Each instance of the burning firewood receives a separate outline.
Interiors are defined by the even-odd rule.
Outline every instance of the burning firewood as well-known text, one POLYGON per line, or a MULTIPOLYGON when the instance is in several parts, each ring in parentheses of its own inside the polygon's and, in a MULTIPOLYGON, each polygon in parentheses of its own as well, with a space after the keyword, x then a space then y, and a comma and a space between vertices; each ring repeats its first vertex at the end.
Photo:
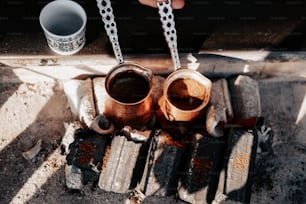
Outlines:
POLYGON ((66 156, 67 164, 75 167, 80 169, 82 174, 82 182, 84 183, 97 181, 102 167, 103 158, 109 138, 107 137, 102 137, 94 131, 86 129, 76 129, 74 136, 74 141, 69 146, 69 154, 66 156))
POLYGON ((96 116, 96 112, 95 107, 93 93, 92 80, 89 78, 85 80, 70 80, 64 83, 64 90, 67 98, 70 105, 71 110, 74 116, 75 116, 81 121, 85 123, 87 127, 90 127, 96 116))
MULTIPOLYGON (((82 170, 77 167, 73 165, 68 165, 66 162, 65 169, 65 180, 67 188, 80 190, 83 186, 82 181, 82 170)), ((61 149, 61 154, 64 155, 68 155, 70 152, 69 146, 74 142, 75 138, 76 131, 83 128, 82 124, 78 121, 75 121, 69 124, 65 124, 66 131, 65 134, 62 139, 60 147, 61 149)))
POLYGON ((241 75, 240 74, 237 78, 230 80, 230 85, 231 97, 234 114, 234 120, 235 124, 241 125, 247 127, 254 127, 256 123, 257 118, 261 116, 261 109, 260 96, 259 91, 258 82, 250 77, 241 75))
POLYGON ((175 193, 177 188, 179 174, 182 172, 182 168, 184 161, 184 156, 186 148, 186 144, 181 141, 176 141, 166 132, 161 130, 157 130, 153 138, 152 138, 142 179, 139 186, 140 188, 146 196, 150 196, 154 195, 161 196, 168 196, 175 193))
POLYGON ((65 124, 66 131, 62 139, 61 144, 61 154, 63 155, 65 155, 69 154, 69 145, 74 142, 75 137, 75 133, 77 129, 82 129, 83 127, 80 121, 75 121, 69 124, 65 124))
POLYGON ((224 78, 219 80, 215 81, 212 86, 211 96, 210 103, 207 113, 206 120, 206 126, 208 133, 212 136, 216 137, 220 137, 224 135, 224 127, 227 122, 232 119, 233 119, 233 112, 231 104, 229 91, 228 88, 227 82, 224 78))
POLYGON ((216 197, 220 197, 226 198, 229 202, 234 200, 240 203, 249 203, 251 194, 251 175, 254 175, 254 166, 256 154, 257 144, 257 137, 252 130, 248 129, 238 128, 231 128, 228 136, 228 140, 223 169, 220 174, 219 182, 218 187, 216 193, 216 197))
POLYGON ((213 193, 216 189, 216 184, 218 181, 218 176, 221 170, 222 161, 225 142, 223 138, 215 138, 197 133, 192 136, 191 149, 190 149, 188 162, 187 167, 184 174, 181 178, 179 184, 178 192, 179 198, 185 201, 185 202, 197 204, 198 203, 211 203, 214 198, 214 193, 213 193))
POLYGON ((103 160, 108 161, 103 166, 102 171, 100 175, 99 182, 99 187, 104 190, 119 193, 126 193, 130 190, 135 188, 142 175, 144 164, 148 149, 146 143, 137 143, 130 141, 124 136, 120 135, 116 135, 112 140, 110 150, 108 154, 104 156, 103 160))
MULTIPOLYGON (((232 171, 236 179, 240 176, 235 171, 243 171, 246 177, 249 173, 245 171, 249 166, 245 166, 244 159, 252 159, 244 155, 236 155, 239 148, 249 152, 249 148, 243 149, 247 143, 253 143, 252 139, 247 133, 242 142, 234 140, 238 132, 223 138, 225 128, 247 126, 252 126, 260 114, 260 102, 257 82, 249 77, 245 76, 240 76, 230 81, 231 95, 229 91, 226 79, 221 79, 214 82, 212 89, 210 103, 199 120, 194 123, 187 121, 168 121, 160 116, 158 109, 158 102, 162 94, 162 87, 165 79, 161 77, 154 77, 153 82, 152 98, 156 107, 155 116, 148 125, 135 129, 125 124, 116 127, 104 114, 106 92, 104 83, 105 79, 101 77, 93 78, 93 86, 90 80, 72 80, 63 85, 73 113, 79 118, 80 122, 70 124, 62 141, 62 149, 67 155, 67 163, 65 171, 67 187, 71 189, 81 189, 84 181, 95 181, 99 178, 98 186, 103 190, 118 193, 130 193, 129 198, 125 200, 125 204, 139 204, 143 202, 146 196, 166 196, 177 193, 181 200, 192 203, 206 203, 217 202, 219 195, 219 200, 230 199, 227 191, 220 187, 225 187, 225 181, 228 189, 241 184, 223 177, 232 171), (224 156, 226 144, 228 147, 227 158, 234 158, 234 165, 228 161, 224 165, 224 156), (201 122, 201 128, 197 129, 197 122, 201 122), (108 135, 114 133, 111 137, 101 137, 101 135, 108 135), (230 138, 227 145, 225 139, 230 138), (200 134, 194 132, 206 132, 200 134), (87 125, 83 128, 82 123, 87 125), (111 144, 108 139, 112 139, 111 144), (220 181, 218 189, 219 175, 220 181), (93 179, 89 178, 89 174, 93 179)), ((249 192, 244 191, 244 196, 249 192)))
POLYGON ((83 178, 81 169, 76 167, 77 166, 71 165, 66 164, 65 167, 65 179, 67 188, 71 189, 80 190, 81 190, 83 186, 82 181, 83 178))

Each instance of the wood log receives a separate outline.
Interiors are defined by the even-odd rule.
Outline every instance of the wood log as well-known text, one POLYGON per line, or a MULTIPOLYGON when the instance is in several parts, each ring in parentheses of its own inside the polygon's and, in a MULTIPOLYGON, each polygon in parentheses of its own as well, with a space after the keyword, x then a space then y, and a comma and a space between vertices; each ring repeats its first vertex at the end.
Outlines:
POLYGON ((216 195, 216 199, 222 197, 224 201, 237 201, 243 203, 249 203, 250 201, 251 193, 252 175, 254 175, 253 166, 254 168, 257 145, 257 137, 252 130, 244 129, 232 129, 231 130, 228 136, 227 148, 223 168, 219 180, 218 189, 216 195))
POLYGON ((87 127, 91 127, 90 126, 96 116, 96 111, 94 102, 93 91, 92 80, 89 78, 85 80, 70 80, 64 83, 64 91, 68 100, 72 112, 74 116, 75 116, 81 121, 85 123, 87 127))
POLYGON ((116 135, 112 140, 109 153, 105 155, 104 161, 107 163, 103 165, 99 180, 99 187, 104 190, 113 192, 118 193, 126 193, 130 190, 134 189, 141 178, 144 167, 145 162, 148 149, 146 143, 136 143, 132 141, 128 141, 125 136, 116 135))
POLYGON ((177 190, 178 179, 181 171, 182 171, 182 165, 184 162, 184 154, 186 149, 186 145, 182 142, 177 141, 173 140, 171 136, 167 133, 161 130, 157 130, 154 137, 152 138, 144 172, 142 179, 139 186, 140 190, 147 196, 168 196, 174 194, 177 190))
POLYGON ((258 82, 250 77, 248 76, 240 75, 235 78, 230 80, 230 90, 232 103, 234 114, 234 124, 241 125, 247 127, 254 127, 256 123, 257 118, 261 116, 261 106, 259 89, 258 82))
POLYGON ((214 198, 218 183, 219 174, 221 170, 222 164, 222 159, 224 155, 225 141, 220 138, 209 137, 208 135, 204 135, 197 133, 192 136, 192 140, 187 167, 184 174, 180 180, 179 184, 179 188, 178 192, 179 198, 186 202, 196 204, 211 203, 214 198))
POLYGON ((220 79, 214 82, 213 81, 212 87, 210 103, 207 111, 206 120, 206 128, 209 134, 215 137, 220 137, 224 135, 224 129, 226 124, 233 119, 233 113, 228 86, 226 79, 220 79))

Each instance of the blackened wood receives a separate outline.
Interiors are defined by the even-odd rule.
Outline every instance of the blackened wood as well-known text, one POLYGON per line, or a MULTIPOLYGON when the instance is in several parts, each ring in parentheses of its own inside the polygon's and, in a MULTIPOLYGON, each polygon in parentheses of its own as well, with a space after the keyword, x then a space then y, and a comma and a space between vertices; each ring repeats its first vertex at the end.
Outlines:
POLYGON ((252 175, 254 175, 253 169, 255 161, 256 152, 257 144, 257 137, 252 130, 244 129, 232 129, 228 136, 228 140, 227 149, 225 157, 223 169, 220 175, 219 183, 217 192, 216 197, 221 197, 222 194, 225 200, 237 201, 243 203, 249 203, 251 195, 252 175))
POLYGON ((224 135, 224 128, 225 124, 233 119, 233 113, 230 96, 226 79, 220 79, 212 83, 211 97, 207 112, 206 119, 206 128, 209 134, 215 137, 219 137, 224 135))
POLYGON ((198 134, 199 133, 192 135, 193 142, 191 143, 191 147, 189 155, 190 157, 184 174, 180 181, 178 194, 179 198, 186 202, 193 203, 211 203, 214 198, 218 183, 219 174, 221 170, 222 164, 222 159, 224 155, 225 145, 225 141, 222 139, 210 137, 206 135, 198 134))
POLYGON ((258 82, 250 77, 248 76, 240 75, 235 78, 230 80, 230 88, 232 104, 234 113, 235 123, 245 126, 252 127, 255 125, 257 118, 261 116, 261 109, 259 89, 258 82))
POLYGON ((82 172, 81 169, 73 165, 70 165, 66 164, 65 167, 65 182, 68 189, 70 189, 81 190, 83 186, 82 180, 83 180, 82 172))
POLYGON ((129 190, 134 189, 141 178, 148 149, 146 143, 136 143, 132 141, 128 141, 126 137, 118 135, 112 139, 109 155, 105 155, 109 158, 104 159, 107 161, 105 166, 103 165, 102 171, 100 175, 99 182, 99 187, 104 190, 119 193, 127 193, 129 190))
POLYGON ((186 146, 183 141, 176 141, 167 133, 161 130, 157 130, 154 137, 152 138, 144 172, 140 185, 140 188, 146 196, 156 195, 159 196, 168 196, 175 193, 177 190, 178 179, 179 175, 182 170, 182 165, 183 165, 186 146))

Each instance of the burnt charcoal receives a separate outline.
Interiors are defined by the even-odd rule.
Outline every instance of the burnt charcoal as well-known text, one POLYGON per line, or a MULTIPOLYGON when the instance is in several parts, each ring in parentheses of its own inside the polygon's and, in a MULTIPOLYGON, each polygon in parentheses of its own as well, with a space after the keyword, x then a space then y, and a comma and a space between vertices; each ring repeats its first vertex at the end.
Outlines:
POLYGON ((225 151, 226 141, 222 138, 215 138, 197 133, 192 136, 192 141, 190 150, 189 155, 189 161, 186 167, 184 174, 180 180, 179 185, 179 189, 178 194, 180 199, 186 202, 193 203, 211 203, 214 198, 217 188, 219 176, 220 172, 222 168, 222 163, 225 151))
POLYGON ((140 184, 140 188, 146 196, 156 195, 157 196, 168 196, 175 193, 177 190, 177 188, 179 173, 182 172, 182 167, 186 148, 186 144, 183 142, 176 141, 167 133, 158 129, 155 134, 151 141, 149 152, 143 176, 140 184))
POLYGON ((99 179, 99 173, 95 172, 97 171, 93 171, 90 169, 84 169, 80 170, 82 171, 82 183, 85 185, 89 183, 96 183, 99 179))
POLYGON ((91 130, 84 129, 80 122, 74 122, 70 123, 62 140, 61 147, 63 153, 67 154, 66 158, 67 162, 65 169, 66 186, 70 189, 80 190, 85 183, 92 181, 97 181, 101 169, 102 161, 106 145, 108 141, 108 137, 101 137, 95 132, 91 130))
POLYGON ((119 193, 126 193, 130 190, 135 188, 137 184, 140 180, 142 175, 148 150, 148 145, 145 143, 137 143, 128 140, 125 136, 118 135, 113 137, 111 144, 110 150, 105 160, 108 161, 103 166, 102 171, 100 175, 99 182, 99 187, 104 190, 119 193))
POLYGON ((77 190, 81 190, 83 186, 83 181, 82 183, 83 177, 81 169, 78 168, 73 165, 70 165, 66 164, 65 167, 65 179, 67 188, 77 190))
POLYGON ((93 131, 81 129, 77 129, 75 133, 75 140, 70 144, 69 149, 69 154, 66 156, 67 164, 75 167, 81 170, 82 174, 82 182, 85 183, 98 180, 98 175, 100 174, 103 158, 105 151, 106 146, 108 142, 108 138, 104 137, 100 137, 93 131))
POLYGON ((231 129, 228 138, 227 149, 224 162, 224 166, 222 171, 220 175, 219 183, 217 192, 217 196, 222 194, 226 196, 227 200, 236 201, 243 203, 249 203, 251 194, 252 175, 254 175, 254 166, 256 153, 257 143, 257 137, 252 130, 245 129, 239 128, 241 129, 231 129))
POLYGON ((76 133, 82 131, 83 126, 82 126, 81 122, 77 121, 74 121, 66 126, 66 130, 65 134, 62 139, 60 147, 61 147, 61 153, 62 155, 66 155, 68 154, 70 150, 69 149, 70 144, 73 143, 76 133))
POLYGON ((99 137, 95 131, 87 129, 79 128, 75 130, 74 137, 75 140, 78 139, 90 138, 95 137, 99 137))

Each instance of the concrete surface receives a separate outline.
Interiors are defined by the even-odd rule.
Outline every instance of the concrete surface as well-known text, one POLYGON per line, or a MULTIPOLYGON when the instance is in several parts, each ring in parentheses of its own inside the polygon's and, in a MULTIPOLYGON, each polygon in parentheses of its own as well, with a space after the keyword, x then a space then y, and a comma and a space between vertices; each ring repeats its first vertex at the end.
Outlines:
MULTIPOLYGON (((83 190, 77 192, 66 190, 64 178, 64 167, 65 159, 57 152, 61 139, 65 132, 63 123, 71 121, 72 117, 62 87, 62 80, 34 77, 32 82, 22 80, 12 71, 12 67, 1 65, 0 100, 0 179, 1 183, 0 192, 0 203, 7 203, 121 203, 127 198, 127 194, 108 193, 91 184, 86 185, 83 190), (39 138, 42 138, 42 149, 34 159, 29 162, 22 157, 22 152, 31 148, 39 138)), ((306 79, 302 78, 257 75, 260 91, 262 106, 262 116, 266 118, 266 123, 273 129, 272 151, 259 153, 257 156, 252 194, 250 203, 306 203, 305 191, 306 181, 305 169, 306 165, 306 142, 305 138, 306 130, 306 79)), ((174 196, 161 198, 151 197, 146 199, 144 203, 180 203, 174 196)))

